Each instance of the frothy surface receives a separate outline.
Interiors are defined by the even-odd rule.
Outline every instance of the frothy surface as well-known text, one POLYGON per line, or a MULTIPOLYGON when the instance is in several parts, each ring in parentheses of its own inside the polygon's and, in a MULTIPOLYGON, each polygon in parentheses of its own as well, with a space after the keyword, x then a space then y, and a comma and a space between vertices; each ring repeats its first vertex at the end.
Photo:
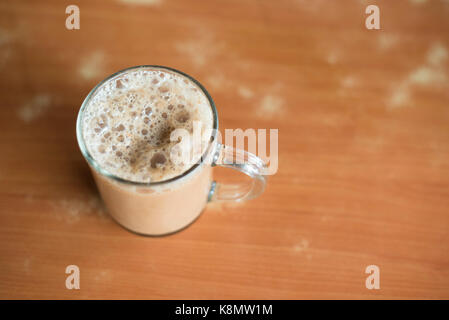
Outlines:
MULTIPOLYGON (((181 174, 189 169, 194 163, 173 161, 170 156, 171 149, 180 141, 170 141, 170 134, 177 129, 184 129, 191 133, 194 126, 200 125, 203 132, 211 131, 213 124, 213 117, 209 101, 200 88, 189 79, 181 75, 164 69, 152 68, 142 68, 128 71, 109 80, 99 88, 86 106, 83 117, 83 135, 88 151, 100 166, 112 174, 127 180, 139 182, 150 182, 167 180, 181 174)), ((203 135, 201 143, 203 147, 207 144, 209 137, 203 135)), ((198 160, 201 155, 199 152, 196 156, 198 160)))

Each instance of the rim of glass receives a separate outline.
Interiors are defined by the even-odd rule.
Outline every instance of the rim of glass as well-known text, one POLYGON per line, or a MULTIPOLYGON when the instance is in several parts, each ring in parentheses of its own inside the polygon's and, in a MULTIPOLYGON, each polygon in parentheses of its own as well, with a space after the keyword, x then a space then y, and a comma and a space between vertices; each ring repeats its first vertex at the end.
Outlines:
POLYGON ((89 93, 84 100, 78 113, 76 127, 76 134, 79 147, 86 161, 98 172, 102 175, 118 182, 136 186, 153 186, 165 184, 173 182, 186 176, 192 172, 202 164, 211 150, 218 130, 218 116, 215 104, 209 93, 201 83, 189 75, 181 71, 169 67, 157 65, 138 65, 121 70, 107 77, 97 84, 89 93), (116 77, 132 70, 145 69, 154 69, 165 70, 176 73, 190 80, 200 88, 208 100, 213 116, 213 128, 208 147, 207 148, 199 161, 194 164, 187 170, 181 174, 166 180, 151 182, 139 182, 125 179, 111 173, 106 169, 101 167, 88 150, 85 143, 83 135, 83 115, 86 108, 92 97, 96 94, 97 90, 101 88, 103 84, 116 77))

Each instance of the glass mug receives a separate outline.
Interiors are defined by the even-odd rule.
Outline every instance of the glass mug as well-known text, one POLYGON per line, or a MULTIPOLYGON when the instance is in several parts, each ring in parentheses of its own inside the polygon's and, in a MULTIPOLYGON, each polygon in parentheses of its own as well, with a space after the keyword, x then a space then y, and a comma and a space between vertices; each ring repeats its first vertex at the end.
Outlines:
POLYGON ((182 230, 195 221, 201 213, 209 201, 240 201, 255 198, 263 192, 266 184, 265 165, 261 159, 251 153, 223 145, 217 141, 218 123, 218 117, 215 105, 211 97, 204 87, 196 80, 187 74, 171 68, 160 66, 144 65, 125 69, 114 74, 103 80, 88 94, 81 107, 78 115, 76 129, 77 138, 80 149, 90 168, 106 208, 115 221, 128 230, 141 235, 157 236, 166 235, 182 230), (213 115, 213 128, 208 146, 200 161, 194 164, 188 170, 177 176, 167 180, 146 183, 130 181, 111 174, 96 161, 89 152, 86 146, 83 135, 83 115, 88 104, 102 86, 117 78, 138 69, 165 71, 179 75, 188 79, 201 89, 208 101, 213 115), (235 184, 226 184, 218 183, 212 180, 212 167, 217 165, 237 170, 253 178, 248 181, 235 184))

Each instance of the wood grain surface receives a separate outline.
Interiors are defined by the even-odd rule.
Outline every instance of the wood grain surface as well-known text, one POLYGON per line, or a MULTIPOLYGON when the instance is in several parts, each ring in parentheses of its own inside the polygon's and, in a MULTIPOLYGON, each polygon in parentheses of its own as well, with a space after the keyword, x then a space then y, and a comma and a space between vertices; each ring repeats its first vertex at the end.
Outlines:
MULTIPOLYGON (((222 299, 356 299, 449 298, 449 1, 322 1, 209 0, 23 1, 1 0, 0 11, 0 299, 50 299, 222 299), (190 74, 204 84, 217 104, 221 128, 279 128, 279 170, 269 178, 268 187, 262 197, 242 204, 212 203, 192 226, 172 236, 157 238, 135 236, 114 223, 103 207, 87 165, 78 148, 75 135, 75 120, 82 101, 96 83, 119 69, 140 64, 167 65, 190 74), (81 13, 80 31, 65 29, 65 7, 77 3, 81 13), (375 3, 380 7, 381 30, 365 29, 366 5, 375 3), (65 268, 71 264, 80 266, 81 290, 67 290, 65 268), (369 264, 380 267, 380 290, 367 290, 365 269, 369 264)), ((225 179, 230 171, 216 170, 216 180, 225 179)))

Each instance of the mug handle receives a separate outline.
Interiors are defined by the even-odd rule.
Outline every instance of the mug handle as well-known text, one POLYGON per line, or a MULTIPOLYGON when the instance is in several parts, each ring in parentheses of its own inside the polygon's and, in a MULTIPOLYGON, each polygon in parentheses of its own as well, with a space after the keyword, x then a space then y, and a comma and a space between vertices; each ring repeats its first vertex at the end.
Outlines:
POLYGON ((211 164, 213 166, 219 166, 237 170, 247 175, 253 179, 249 182, 244 182, 236 184, 225 184, 214 181, 213 180, 209 194, 208 201, 242 201, 255 198, 262 194, 265 188, 267 178, 265 174, 266 170, 266 166, 262 159, 251 153, 218 143, 211 164))

